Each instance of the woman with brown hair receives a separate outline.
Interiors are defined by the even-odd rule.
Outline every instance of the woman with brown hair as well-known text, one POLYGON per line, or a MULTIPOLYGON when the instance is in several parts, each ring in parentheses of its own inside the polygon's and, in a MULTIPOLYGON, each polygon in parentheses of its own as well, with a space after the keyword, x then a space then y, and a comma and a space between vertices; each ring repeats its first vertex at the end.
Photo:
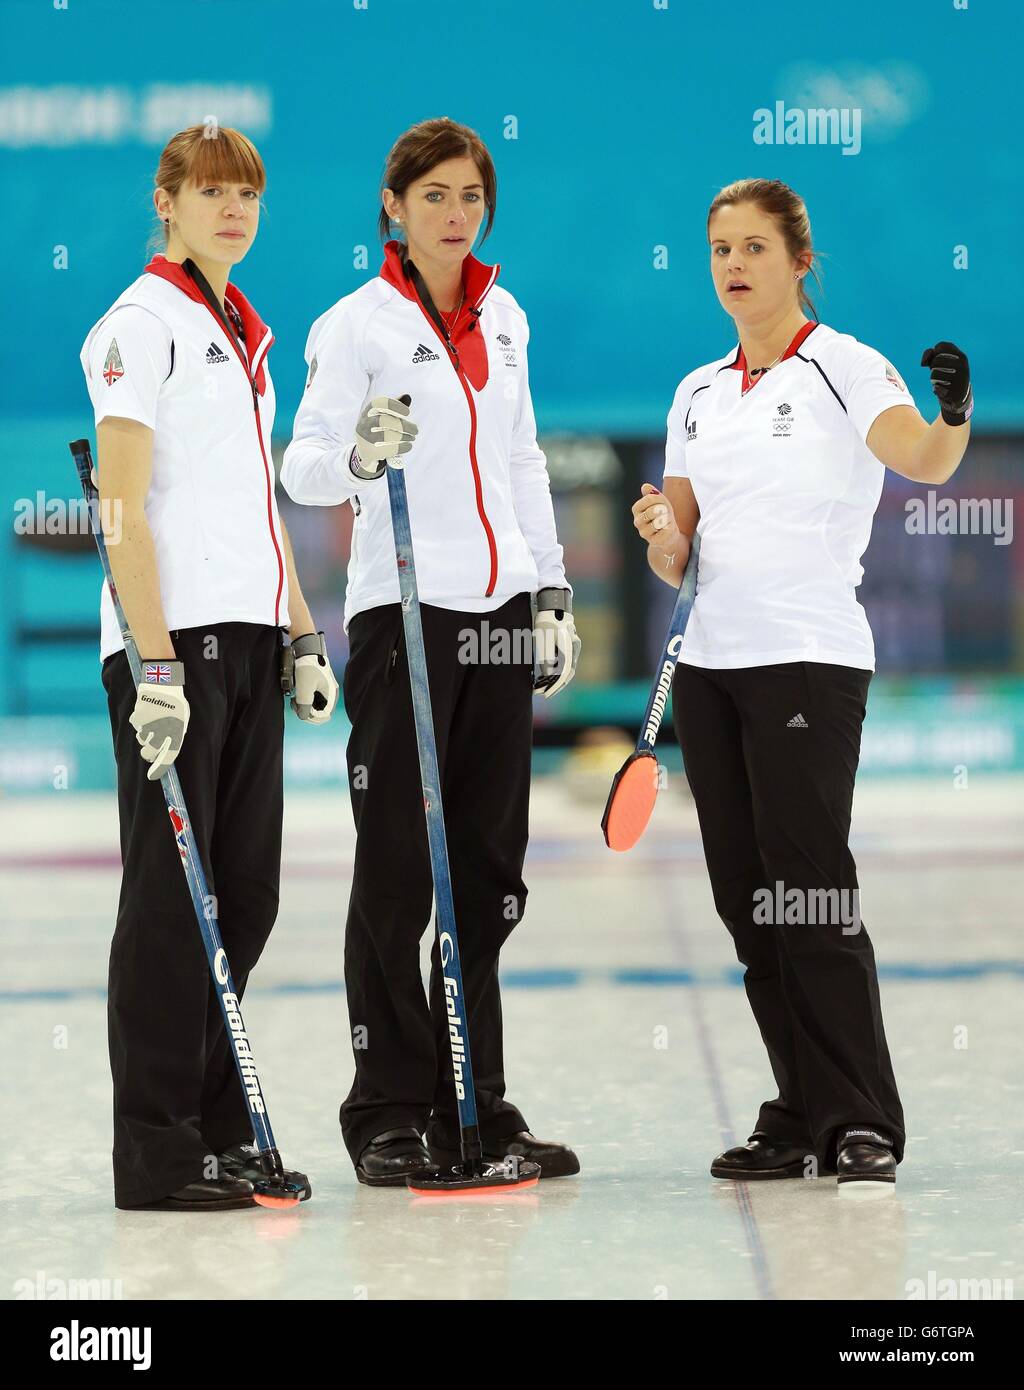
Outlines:
POLYGON ((967 358, 947 341, 923 353, 942 416, 927 425, 897 371, 875 350, 818 322, 803 283, 815 259, 806 207, 790 187, 760 178, 731 184, 714 198, 707 222, 713 288, 739 334, 736 349, 684 377, 669 412, 664 494, 648 483, 631 510, 653 571, 668 584, 679 586, 695 531, 700 537, 697 595, 674 676, 673 718, 698 816, 715 903, 744 966, 747 995, 769 1056, 780 1095, 762 1105, 750 1141, 715 1158, 710 1171, 719 1178, 771 1179, 837 1172, 840 1184, 892 1184, 905 1146, 903 1114, 884 1033, 873 949, 859 916, 856 868, 848 844, 854 784, 874 652, 870 629, 855 593, 886 466, 915 482, 942 484, 955 471, 967 446, 972 400, 967 358))
POLYGON ((252 1127, 157 779, 175 763, 239 995, 272 929, 278 908, 282 822, 282 640, 288 630, 293 710, 302 719, 324 724, 331 716, 339 691, 296 575, 289 539, 277 510, 270 447, 276 403, 267 360, 273 334, 228 276, 256 239, 265 170, 255 146, 236 130, 205 125, 175 134, 161 155, 153 198, 164 248, 92 328, 80 355, 95 413, 102 515, 118 517, 120 535, 106 535, 112 573, 143 669, 136 688, 106 585, 101 600, 101 659, 116 754, 123 876, 109 969, 108 1028, 114 1091, 114 1182, 117 1207, 209 1211, 253 1206, 252 1127))
POLYGON ((513 1155, 540 1163, 542 1177, 578 1172, 577 1156, 563 1145, 537 1140, 505 1092, 498 958, 501 947, 524 912, 535 654, 540 688, 550 697, 572 679, 579 651, 543 452, 539 450, 527 376, 528 323, 521 307, 471 251, 486 212, 488 235, 496 208, 496 176, 490 155, 477 133, 446 118, 421 122, 398 138, 385 163, 379 226, 386 254, 379 275, 341 300, 312 326, 307 347, 308 381, 282 471, 283 486, 298 503, 351 506, 356 513, 344 608, 351 649, 342 684, 352 728, 347 761, 357 843, 346 931, 345 972, 356 1076, 340 1112, 343 1137, 360 1182, 389 1186, 459 1159, 459 1136, 442 979, 435 941, 429 1003, 420 979, 419 942, 430 921, 432 885, 384 459, 403 454, 415 555, 484 1157, 493 1162, 513 1155))

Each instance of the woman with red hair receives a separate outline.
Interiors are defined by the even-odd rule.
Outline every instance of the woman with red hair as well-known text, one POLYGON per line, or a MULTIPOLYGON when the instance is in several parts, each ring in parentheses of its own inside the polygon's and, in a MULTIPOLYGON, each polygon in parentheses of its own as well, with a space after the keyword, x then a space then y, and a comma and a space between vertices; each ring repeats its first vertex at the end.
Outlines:
POLYGON ((143 680, 136 689, 106 586, 101 600, 101 657, 117 759, 123 878, 109 967, 108 1022, 114 1093, 114 1184, 118 1207, 208 1211, 253 1206, 252 1128, 162 796, 154 781, 175 763, 239 994, 273 927, 278 907, 282 819, 282 667, 292 671, 292 705, 299 718, 320 724, 330 719, 339 691, 297 577, 288 536, 277 510, 270 447, 276 403, 267 360, 273 334, 228 276, 249 251, 257 234, 265 168, 251 141, 235 130, 198 125, 174 135, 160 158, 154 195, 164 248, 91 329, 81 354, 96 421, 102 515, 118 519, 118 534, 106 535, 112 572, 142 666, 143 680))

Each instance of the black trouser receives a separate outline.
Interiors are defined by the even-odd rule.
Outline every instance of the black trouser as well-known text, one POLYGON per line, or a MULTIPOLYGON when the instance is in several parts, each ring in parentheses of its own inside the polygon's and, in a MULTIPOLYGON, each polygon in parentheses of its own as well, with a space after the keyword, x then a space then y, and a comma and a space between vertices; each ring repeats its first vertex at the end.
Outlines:
MULTIPOLYGON (((127 1208, 156 1200, 203 1176, 207 1156, 252 1138, 251 1123, 214 990, 197 920, 159 782, 150 782, 130 718, 137 694, 123 650, 102 664, 116 754, 123 877, 109 966, 108 1033, 114 1092, 114 1179, 116 1204, 127 1208)), ((185 666, 185 692, 191 715, 176 767, 231 970, 239 995, 269 936, 278 908, 283 801, 282 782, 283 702, 279 678, 281 637, 278 628, 234 622, 173 632, 174 648, 185 666)))
MULTIPOLYGON (((395 1127, 413 1125, 439 1146, 458 1149, 459 1132, 442 981, 435 939, 428 1004, 420 977, 419 942, 430 923, 432 879, 400 604, 387 604, 357 614, 350 622, 350 654, 344 675, 344 699, 352 725, 347 757, 357 843, 345 941, 345 975, 356 1072, 352 1087, 339 1112, 344 1140, 354 1163, 370 1139, 395 1127)), ((520 637, 532 628, 529 596, 522 593, 490 613, 469 613, 422 605, 421 610, 480 1130, 485 1146, 528 1127, 521 1113, 506 1101, 498 968, 499 950, 524 912, 527 890, 521 874, 527 845, 532 736, 532 653, 520 637), (477 633, 479 654, 504 660, 473 660, 465 634, 477 633)))
POLYGON ((768 1053, 780 1095, 762 1105, 755 1129, 777 1139, 810 1145, 826 1167, 834 1161, 836 1130, 845 1125, 869 1125, 891 1136, 897 1162, 902 1158, 905 1136, 903 1115, 884 1033, 873 949, 863 924, 855 930, 857 875, 847 841, 870 672, 831 664, 799 662, 730 670, 677 665, 673 688, 674 722, 696 806, 716 908, 733 938, 749 1001, 768 1053), (822 912, 823 894, 835 889, 828 912, 822 912))

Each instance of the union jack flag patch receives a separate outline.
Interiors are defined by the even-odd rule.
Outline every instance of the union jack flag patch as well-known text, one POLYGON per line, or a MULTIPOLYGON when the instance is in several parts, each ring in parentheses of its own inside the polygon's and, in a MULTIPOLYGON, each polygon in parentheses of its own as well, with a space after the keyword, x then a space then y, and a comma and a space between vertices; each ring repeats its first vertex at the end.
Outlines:
POLYGON ((901 377, 892 365, 886 362, 885 378, 891 385, 906 393, 907 389, 901 377))
POLYGON ((174 831, 179 854, 183 861, 187 860, 188 854, 188 845, 186 831, 188 827, 183 815, 177 808, 169 806, 168 811, 174 831))
POLYGON ((111 386, 124 375, 124 368, 115 337, 111 342, 103 367, 102 374, 108 386, 111 386))
POLYGON ((148 663, 144 666, 143 675, 144 683, 170 683, 171 677, 170 667, 164 664, 156 663, 148 663))

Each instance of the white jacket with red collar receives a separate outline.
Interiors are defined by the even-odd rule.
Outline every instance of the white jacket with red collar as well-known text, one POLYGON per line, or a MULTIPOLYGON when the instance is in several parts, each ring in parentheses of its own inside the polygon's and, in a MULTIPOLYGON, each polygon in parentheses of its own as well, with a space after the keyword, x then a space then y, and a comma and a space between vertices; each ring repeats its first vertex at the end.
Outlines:
MULTIPOLYGON (((163 610, 169 631, 231 621, 278 626, 288 623, 288 587, 270 451, 275 401, 267 360, 273 334, 238 289, 229 283, 225 296, 241 318, 245 341, 239 344, 183 266, 158 255, 89 331, 80 355, 98 424, 108 416, 136 420, 153 430, 152 475, 144 509, 154 542, 163 610)), ((121 649, 123 645, 106 583, 101 597, 101 659, 121 649)))
POLYGON ((568 587, 557 539, 545 456, 538 446, 527 372, 528 323, 515 298, 494 284, 499 270, 467 255, 463 265, 465 301, 447 342, 403 268, 398 242, 391 241, 379 276, 339 301, 313 324, 307 343, 308 380, 280 477, 294 501, 318 506, 352 501, 356 514, 345 604, 345 626, 357 612, 400 599, 386 477, 367 482, 354 477, 348 465, 358 419, 366 402, 374 396, 411 397, 410 414, 419 434, 404 464, 420 600, 439 607, 475 612, 492 611, 517 593, 550 586, 568 587))

